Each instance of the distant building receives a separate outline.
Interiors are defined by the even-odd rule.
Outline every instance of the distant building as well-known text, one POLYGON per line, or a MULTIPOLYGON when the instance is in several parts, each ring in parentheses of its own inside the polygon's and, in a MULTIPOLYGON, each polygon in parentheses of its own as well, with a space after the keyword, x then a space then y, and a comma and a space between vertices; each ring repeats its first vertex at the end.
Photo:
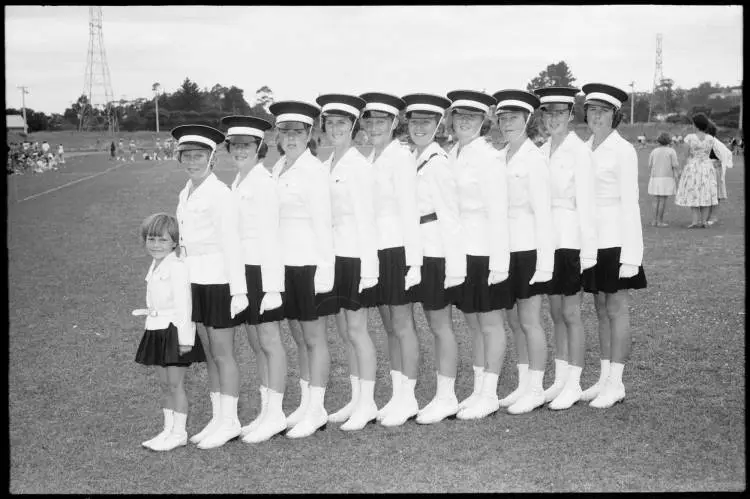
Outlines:
POLYGON ((24 132, 25 126, 24 119, 22 115, 6 115, 6 128, 8 132, 24 132))
POLYGON ((710 94, 708 98, 710 99, 714 99, 718 98, 723 99, 728 98, 741 97, 742 93, 742 87, 735 87, 737 88, 732 88, 727 91, 718 92, 710 94))

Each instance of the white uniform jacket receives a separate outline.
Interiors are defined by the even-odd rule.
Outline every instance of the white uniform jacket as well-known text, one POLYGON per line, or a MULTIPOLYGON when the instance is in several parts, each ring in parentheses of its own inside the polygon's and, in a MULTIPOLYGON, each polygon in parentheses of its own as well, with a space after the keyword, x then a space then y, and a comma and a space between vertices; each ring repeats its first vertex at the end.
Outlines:
MULTIPOLYGON (((594 161, 597 229, 598 248, 621 247, 620 263, 641 266, 643 257, 643 240, 639 205, 638 172, 638 160, 636 151, 632 144, 623 139, 617 131, 613 130, 607 138, 592 152, 594 161)), ((593 136, 586 141, 590 149, 593 144, 593 136)))
POLYGON ((147 283, 146 303, 148 308, 157 310, 158 316, 146 316, 145 328, 151 330, 166 329, 171 321, 178 330, 179 345, 194 346, 196 328, 191 319, 192 310, 190 281, 187 264, 179 258, 172 252, 162 260, 159 266, 155 268, 155 259, 151 264, 145 279, 147 283))
POLYGON ((229 284, 231 295, 247 294, 244 264, 238 227, 238 209, 228 186, 219 180, 214 173, 210 173, 206 179, 187 197, 193 181, 189 179, 184 189, 180 192, 176 215, 180 226, 180 245, 184 247, 185 257, 191 282, 198 284, 229 284))
POLYGON ((466 277, 466 256, 463 246, 457 184, 449 165, 448 155, 438 143, 432 142, 417 158, 417 203, 420 217, 433 214, 437 216, 437 221, 420 223, 423 256, 446 258, 446 277, 466 277))
POLYGON ((375 179, 373 167, 355 147, 350 147, 331 170, 333 153, 323 164, 330 174, 329 180, 333 229, 333 243, 335 255, 361 259, 361 278, 379 278, 379 264, 377 252, 377 230, 374 207, 374 192, 375 179))
POLYGON ((405 250, 407 267, 422 265, 422 255, 420 239, 419 220, 416 197, 416 162, 409 149, 401 145, 398 140, 392 140, 376 160, 374 160, 374 150, 368 159, 374 165, 376 184, 375 199, 376 221, 378 232, 378 250, 403 246, 405 250))
POLYGON ((539 148, 548 160, 550 181, 552 216, 556 239, 556 248, 579 249, 581 259, 597 260, 597 252, 595 186, 592 152, 575 132, 571 131, 551 156, 551 144, 549 140, 539 148))
POLYGON ((279 197, 280 215, 280 238, 282 261, 285 266, 302 266, 313 265, 333 274, 335 260, 333 245, 330 192, 328 174, 321 162, 306 149, 287 171, 281 173, 286 163, 286 156, 282 156, 273 167, 273 175, 276 180, 279 197))
POLYGON ((466 255, 489 256, 489 270, 497 272, 508 272, 510 255, 508 221, 508 193, 504 162, 501 158, 501 154, 483 138, 479 137, 463 147, 459 154, 459 144, 455 145, 449 153, 449 163, 457 184, 463 245, 466 255))
POLYGON ((284 267, 281 259, 279 239, 279 203, 276 182, 271 173, 261 164, 256 164, 240 183, 238 173, 231 186, 239 212, 240 237, 242 246, 245 265, 257 265, 261 266, 262 286, 264 292, 284 292, 284 267))
POLYGON ((553 273, 554 262, 555 236, 552 221, 549 169, 544 154, 528 137, 509 161, 507 158, 508 146, 501 151, 503 160, 506 161, 506 170, 508 186, 508 218, 511 252, 536 250, 536 270, 553 273))

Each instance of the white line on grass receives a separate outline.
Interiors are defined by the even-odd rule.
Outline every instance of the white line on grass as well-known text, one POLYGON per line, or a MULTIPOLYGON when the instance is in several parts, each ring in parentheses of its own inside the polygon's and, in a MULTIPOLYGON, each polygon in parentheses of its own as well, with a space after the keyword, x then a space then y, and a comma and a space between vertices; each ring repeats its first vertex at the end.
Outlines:
POLYGON ((79 182, 93 178, 107 173, 128 164, 128 162, 121 163, 123 164, 116 165, 101 172, 82 178, 72 181, 62 185, 27 197, 16 202, 20 202, 18 203, 25 201, 33 199, 41 196, 64 188, 75 184, 79 182))

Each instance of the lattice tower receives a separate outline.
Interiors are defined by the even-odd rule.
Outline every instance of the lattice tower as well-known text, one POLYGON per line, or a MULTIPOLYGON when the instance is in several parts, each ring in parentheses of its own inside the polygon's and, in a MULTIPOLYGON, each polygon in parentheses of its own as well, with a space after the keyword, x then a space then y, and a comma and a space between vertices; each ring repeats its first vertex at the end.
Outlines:
POLYGON ((102 17, 102 9, 98 6, 91 6, 89 10, 89 41, 86 67, 84 81, 84 86, 82 94, 86 96, 89 104, 82 109, 79 130, 93 130, 108 131, 111 135, 118 131, 117 117, 114 107, 114 96, 103 38, 102 17))
POLYGON ((662 34, 659 32, 656 36, 656 59, 654 77, 651 97, 650 101, 648 121, 650 122, 651 117, 654 107, 657 103, 657 98, 656 96, 657 90, 660 86, 663 79, 662 56, 662 34))

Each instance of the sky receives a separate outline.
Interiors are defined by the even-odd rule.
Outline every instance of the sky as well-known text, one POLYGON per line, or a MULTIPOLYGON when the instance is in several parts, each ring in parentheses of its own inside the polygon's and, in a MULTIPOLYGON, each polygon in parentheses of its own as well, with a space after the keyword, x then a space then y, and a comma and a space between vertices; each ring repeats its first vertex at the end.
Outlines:
MULTIPOLYGON (((415 92, 444 94, 453 89, 475 89, 492 93, 505 88, 526 88, 527 83, 549 64, 565 60, 580 86, 588 82, 610 83, 629 92, 632 81, 636 92, 650 91, 654 80, 657 32, 662 34, 662 74, 683 88, 695 87, 703 81, 738 86, 743 75, 742 52, 742 6, 673 6, 639 5, 564 6, 536 5, 532 6, 241 6, 102 6, 102 36, 115 100, 153 97, 152 84, 159 81, 162 91, 175 92, 187 76, 204 89, 218 84, 243 88, 247 102, 253 104, 256 91, 264 85, 272 89, 275 100, 295 99, 312 102, 321 93, 361 94, 372 90, 400 95, 415 92)), ((89 42, 89 8, 85 6, 5 6, 5 53, 6 107, 21 108, 21 86, 27 86, 26 106, 37 111, 63 113, 83 92, 89 42)), ((105 98, 103 90, 93 92, 94 103, 105 98)))

